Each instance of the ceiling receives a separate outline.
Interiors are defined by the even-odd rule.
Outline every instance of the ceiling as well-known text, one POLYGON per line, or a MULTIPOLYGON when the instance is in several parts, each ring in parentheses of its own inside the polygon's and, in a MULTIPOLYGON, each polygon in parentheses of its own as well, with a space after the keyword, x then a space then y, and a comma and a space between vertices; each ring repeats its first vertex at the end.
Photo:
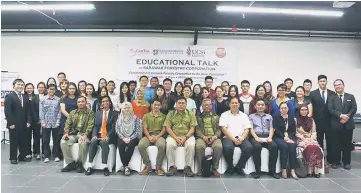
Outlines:
MULTIPOLYGON (((51 11, 43 12, 58 21, 62 26, 49 18, 36 11, 18 12, 1 12, 1 27, 4 29, 45 29, 49 28, 84 29, 90 29, 94 28, 99 29, 160 29, 188 30, 201 29, 202 27, 217 28, 232 28, 233 24, 238 28, 286 30, 304 30, 327 31, 354 32, 361 32, 361 2, 356 2, 352 7, 344 9, 344 15, 340 18, 335 18, 313 17, 281 15, 253 14, 245 14, 245 17, 241 14, 220 13, 216 11, 216 5, 236 5, 249 6, 252 1, 235 2, 199 1, 191 2, 187 1, 161 2, 142 1, 122 2, 108 2, 96 1, 94 2, 88 2, 94 4, 96 8, 94 11, 82 11, 74 12, 56 11, 54 15, 51 11)), ((304 1, 290 1, 286 2, 276 1, 270 2, 260 1, 256 1, 250 6, 259 7, 271 7, 294 8, 336 10, 332 7, 333 1, 314 2, 304 1)), ((63 2, 47 2, 25 2, 28 4, 36 4, 65 3, 63 2)), ((19 2, 2 2, 2 4, 19 4, 19 2)), ((83 2, 66 2, 69 3, 85 3, 83 2)))

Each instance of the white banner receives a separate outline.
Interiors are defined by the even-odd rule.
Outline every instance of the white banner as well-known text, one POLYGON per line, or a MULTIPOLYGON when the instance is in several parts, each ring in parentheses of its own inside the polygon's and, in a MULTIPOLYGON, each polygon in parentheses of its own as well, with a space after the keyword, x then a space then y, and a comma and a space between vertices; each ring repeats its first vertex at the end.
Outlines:
POLYGON ((177 47, 171 46, 158 47, 146 46, 119 46, 119 51, 120 63, 117 70, 117 79, 118 83, 123 81, 138 80, 140 76, 145 75, 149 77, 158 77, 161 81, 166 78, 172 79, 173 84, 178 81, 182 81, 188 77, 193 78, 194 84, 199 83, 204 86, 204 78, 211 75, 214 79, 214 85, 220 85, 222 81, 226 80, 232 83, 236 83, 238 70, 238 56, 236 48, 228 47, 206 46, 181 46, 177 47))
MULTIPOLYGON (((1 72, 1 129, 5 129, 6 127, 6 121, 4 111, 4 99, 7 94, 11 91, 13 90, 13 81, 19 76, 17 72, 1 72)), ((2 135, 3 135, 2 131, 1 134, 2 135)))

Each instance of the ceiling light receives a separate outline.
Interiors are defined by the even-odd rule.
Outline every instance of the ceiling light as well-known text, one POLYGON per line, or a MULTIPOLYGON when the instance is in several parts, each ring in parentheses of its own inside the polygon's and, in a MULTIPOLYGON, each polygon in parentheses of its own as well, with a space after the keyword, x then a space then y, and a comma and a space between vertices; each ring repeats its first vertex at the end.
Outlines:
POLYGON ((48 4, 32 5, 22 5, 18 4, 20 5, 1 5, 1 10, 4 11, 26 11, 31 10, 50 11, 70 11, 87 10, 91 10, 95 9, 94 5, 92 4, 58 4, 52 5, 48 4))
POLYGON ((255 13, 276 14, 282 14, 295 15, 316 16, 340 17, 343 15, 343 11, 335 11, 315 10, 294 9, 269 8, 253 7, 232 6, 217 6, 217 11, 222 12, 230 12, 251 13, 255 13))

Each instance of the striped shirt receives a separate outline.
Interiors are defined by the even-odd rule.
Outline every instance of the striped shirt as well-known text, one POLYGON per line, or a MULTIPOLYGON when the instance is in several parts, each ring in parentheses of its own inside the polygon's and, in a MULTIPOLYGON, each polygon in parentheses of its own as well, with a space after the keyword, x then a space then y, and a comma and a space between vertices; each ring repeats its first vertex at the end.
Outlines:
POLYGON ((45 124, 46 126, 46 128, 54 128, 59 127, 61 114, 60 105, 60 98, 56 96, 55 96, 52 98, 51 98, 47 95, 42 99, 40 103, 39 114, 41 124, 45 124))

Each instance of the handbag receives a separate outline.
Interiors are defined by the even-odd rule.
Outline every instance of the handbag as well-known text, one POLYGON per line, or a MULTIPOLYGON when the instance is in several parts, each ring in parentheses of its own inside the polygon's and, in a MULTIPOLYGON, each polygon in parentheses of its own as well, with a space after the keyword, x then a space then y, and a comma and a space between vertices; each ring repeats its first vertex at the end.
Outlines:
POLYGON ((202 176, 205 177, 210 177, 212 173, 212 156, 205 156, 202 161, 202 176))
POLYGON ((296 175, 300 178, 306 178, 307 176, 307 167, 305 163, 305 161, 303 157, 303 155, 301 158, 302 152, 300 148, 297 148, 297 159, 295 171, 296 175))

